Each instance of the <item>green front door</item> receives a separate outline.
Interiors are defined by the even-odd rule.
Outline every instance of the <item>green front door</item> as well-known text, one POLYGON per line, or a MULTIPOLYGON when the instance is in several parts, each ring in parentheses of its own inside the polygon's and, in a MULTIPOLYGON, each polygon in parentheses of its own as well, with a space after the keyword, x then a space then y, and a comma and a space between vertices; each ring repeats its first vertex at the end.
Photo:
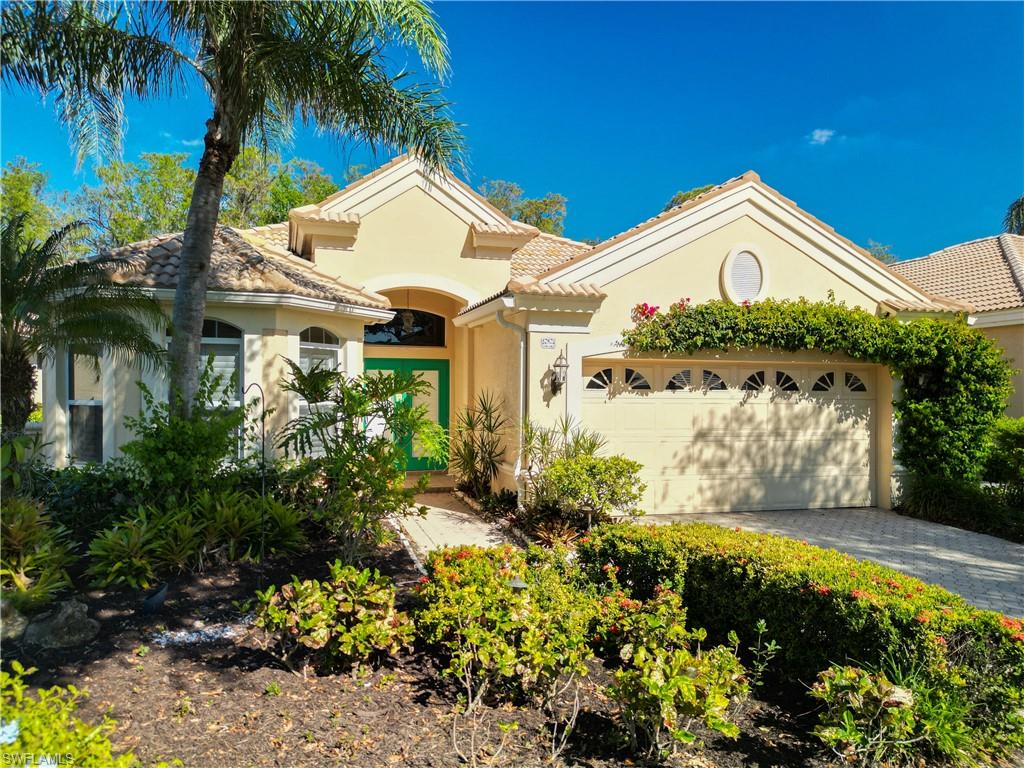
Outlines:
MULTIPOLYGON (((449 426, 450 379, 449 361, 441 360, 389 358, 367 358, 364 363, 364 367, 367 372, 378 370, 407 373, 417 375, 430 385, 430 390, 424 394, 415 396, 412 404, 416 406, 424 405, 429 417, 447 430, 449 426)), ((446 469, 445 465, 428 459, 420 455, 417 446, 413 445, 411 440, 406 440, 402 446, 409 458, 408 469, 413 470, 435 470, 446 469)))

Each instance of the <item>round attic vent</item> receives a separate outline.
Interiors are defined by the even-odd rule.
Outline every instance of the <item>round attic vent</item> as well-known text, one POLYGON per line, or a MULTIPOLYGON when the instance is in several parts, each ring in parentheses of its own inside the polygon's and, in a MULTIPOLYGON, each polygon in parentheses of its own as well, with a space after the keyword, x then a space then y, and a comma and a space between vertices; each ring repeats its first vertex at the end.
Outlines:
POLYGON ((754 301, 762 295, 765 283, 765 278, 762 261, 755 251, 746 246, 734 248, 723 263, 722 276, 723 287, 727 298, 735 303, 741 303, 745 301, 754 301))

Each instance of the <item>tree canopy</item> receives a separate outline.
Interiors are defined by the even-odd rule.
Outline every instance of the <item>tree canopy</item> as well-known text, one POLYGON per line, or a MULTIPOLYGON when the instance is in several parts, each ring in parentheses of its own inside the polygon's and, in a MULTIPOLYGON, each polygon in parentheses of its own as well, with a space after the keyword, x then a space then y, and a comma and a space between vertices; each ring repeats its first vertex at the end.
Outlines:
POLYGON ((689 190, 676 192, 666 204, 662 211, 667 211, 692 199, 712 189, 716 185, 707 185, 696 187, 689 190))
POLYGON ((1004 228, 1006 232, 1020 235, 1024 235, 1024 194, 1010 204, 1004 218, 1004 228))
POLYGON ((525 198, 523 189, 516 183, 503 180, 486 180, 479 188, 480 193, 493 205, 512 219, 534 226, 543 232, 556 235, 563 235, 567 201, 564 196, 556 193, 550 193, 540 198, 525 198))

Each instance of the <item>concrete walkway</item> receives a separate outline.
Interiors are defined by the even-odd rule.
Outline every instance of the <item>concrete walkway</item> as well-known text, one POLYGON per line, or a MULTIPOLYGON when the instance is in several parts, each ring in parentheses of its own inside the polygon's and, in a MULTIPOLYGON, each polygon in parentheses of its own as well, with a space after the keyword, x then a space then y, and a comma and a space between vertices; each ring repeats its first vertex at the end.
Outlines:
POLYGON ((878 562, 956 592, 975 605, 1019 617, 1024 616, 1024 546, 994 537, 899 515, 878 509, 832 509, 800 511, 713 513, 659 516, 656 521, 705 522, 748 530, 782 535, 878 562))
POLYGON ((417 504, 426 506, 428 510, 426 517, 412 516, 402 518, 401 523, 419 557, 423 558, 430 550, 452 546, 473 545, 484 547, 508 543, 507 539, 499 529, 479 518, 466 504, 447 493, 427 493, 416 496, 417 504))

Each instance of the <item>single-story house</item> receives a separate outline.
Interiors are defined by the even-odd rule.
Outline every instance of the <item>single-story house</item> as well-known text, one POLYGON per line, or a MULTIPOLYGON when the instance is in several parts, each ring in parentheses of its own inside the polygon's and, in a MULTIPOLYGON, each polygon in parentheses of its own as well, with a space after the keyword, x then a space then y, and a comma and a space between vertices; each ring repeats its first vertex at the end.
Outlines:
POLYGON ((1007 405, 1007 414, 1014 417, 1024 417, 1024 364, 1024 236, 1006 233, 950 246, 923 257, 896 262, 891 268, 929 292, 968 303, 973 305, 972 324, 1005 349, 1006 357, 1016 370, 1013 380, 1014 391, 1007 405))
MULTIPOLYGON (((649 512, 891 505, 893 384, 886 368, 838 355, 753 351, 675 356, 632 357, 618 342, 637 302, 666 306, 677 300, 836 299, 878 314, 904 316, 965 311, 966 304, 934 295, 893 271, 748 172, 594 246, 547 234, 509 218, 459 179, 430 175, 414 157, 400 156, 319 203, 291 210, 288 221, 248 230, 219 229, 212 267, 203 349, 223 372, 238 372, 237 399, 257 382, 267 394, 272 430, 303 406, 280 386, 285 357, 307 364, 324 358, 352 374, 378 369, 415 371, 434 385, 425 402, 434 418, 449 428, 458 412, 485 390, 501 397, 513 422, 549 426, 566 417, 605 435, 607 448, 642 462, 649 512)), ((142 405, 137 378, 160 394, 160 376, 105 364, 99 377, 73 356, 59 356, 45 370, 45 435, 58 462, 115 457, 128 436, 122 421, 142 405)), ((181 234, 164 236, 123 248, 140 267, 123 278, 147 286, 170 305, 178 271, 181 234)), ((499 483, 514 488, 519 478, 518 431, 510 433, 499 483)), ((427 465, 414 455, 412 467, 427 465)))

